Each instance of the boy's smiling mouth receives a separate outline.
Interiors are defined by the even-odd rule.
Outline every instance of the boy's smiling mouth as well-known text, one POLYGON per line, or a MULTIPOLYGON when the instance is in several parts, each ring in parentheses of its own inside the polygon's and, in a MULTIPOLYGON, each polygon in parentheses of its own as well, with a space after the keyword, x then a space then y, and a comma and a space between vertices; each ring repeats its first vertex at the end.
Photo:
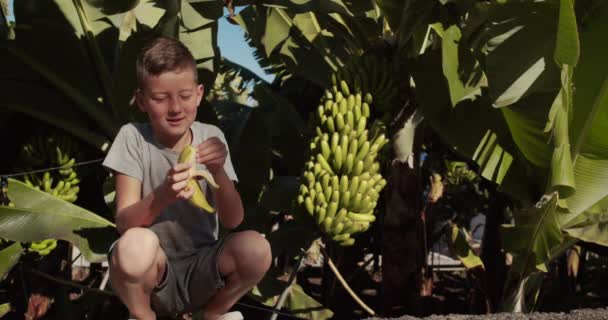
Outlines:
POLYGON ((180 117, 178 118, 168 118, 166 119, 169 124, 172 125, 177 125, 186 117, 180 117))

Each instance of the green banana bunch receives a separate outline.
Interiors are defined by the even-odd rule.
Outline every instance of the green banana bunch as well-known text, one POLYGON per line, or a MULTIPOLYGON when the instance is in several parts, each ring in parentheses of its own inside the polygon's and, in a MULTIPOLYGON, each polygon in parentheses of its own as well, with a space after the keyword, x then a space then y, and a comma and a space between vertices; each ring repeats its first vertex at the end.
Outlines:
POLYGON ((34 242, 31 242, 27 250, 30 252, 35 252, 42 256, 45 256, 49 254, 52 250, 56 248, 57 244, 57 240, 55 239, 47 239, 45 240, 38 241, 34 242))
POLYGON ((459 185, 465 183, 470 183, 476 180, 478 176, 475 171, 469 169, 467 163, 458 161, 446 161, 447 173, 447 183, 451 185, 459 185))
POLYGON ((212 175, 208 171, 202 170, 197 171, 195 158, 196 152, 194 147, 188 144, 181 152, 179 156, 178 163, 182 163, 189 162, 193 164, 190 170, 190 179, 189 177, 187 188, 194 188, 194 193, 188 200, 191 204, 208 212, 209 213, 214 213, 215 209, 210 205, 198 182, 199 179, 205 179, 210 186, 218 190, 219 186, 215 181, 212 175))
MULTIPOLYGON (((347 63, 336 71, 331 78, 333 86, 340 86, 341 81, 345 81, 348 86, 356 91, 361 92, 370 93, 374 98, 373 106, 375 111, 382 113, 386 113, 396 106, 397 99, 399 95, 399 86, 392 72, 393 67, 386 60, 372 54, 366 54, 362 56, 353 58, 347 63)), ((367 103, 371 104, 371 101, 367 103)))
POLYGON ((339 85, 327 90, 318 107, 316 119, 316 134, 310 145, 311 157, 305 166, 297 202, 302 209, 313 217, 323 232, 341 245, 346 246, 354 244, 353 234, 366 231, 375 219, 374 210, 381 190, 387 184, 379 172, 380 166, 375 159, 388 140, 380 128, 371 133, 367 128, 367 122, 370 115, 370 105, 373 96, 359 91, 352 92, 346 82, 342 80, 339 85))
POLYGON ((46 192, 58 198, 68 202, 76 202, 79 189, 78 185, 80 181, 77 173, 72 166, 74 165, 75 159, 72 155, 78 152, 76 144, 71 138, 66 135, 53 133, 45 136, 41 135, 37 135, 30 138, 21 148, 20 157, 21 163, 26 170, 31 170, 41 166, 60 166, 65 168, 54 171, 48 171, 41 173, 35 173, 24 176, 23 182, 32 187, 46 192))

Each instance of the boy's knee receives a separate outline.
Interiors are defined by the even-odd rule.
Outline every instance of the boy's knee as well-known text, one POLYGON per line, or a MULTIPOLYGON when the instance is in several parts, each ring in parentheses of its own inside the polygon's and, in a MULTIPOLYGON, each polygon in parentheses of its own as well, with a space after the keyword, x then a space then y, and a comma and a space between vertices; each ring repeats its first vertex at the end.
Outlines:
POLYGON ((240 256, 235 259, 244 263, 240 264, 250 271, 256 273, 264 273, 269 269, 272 259, 271 247, 266 238, 256 231, 246 231, 241 232, 242 236, 240 243, 241 250, 238 250, 240 256))
POLYGON ((155 233, 148 229, 144 228, 131 228, 124 233, 118 241, 114 250, 111 263, 113 268, 123 274, 127 279, 138 280, 144 276, 156 262, 157 257, 160 246, 158 238, 155 233))

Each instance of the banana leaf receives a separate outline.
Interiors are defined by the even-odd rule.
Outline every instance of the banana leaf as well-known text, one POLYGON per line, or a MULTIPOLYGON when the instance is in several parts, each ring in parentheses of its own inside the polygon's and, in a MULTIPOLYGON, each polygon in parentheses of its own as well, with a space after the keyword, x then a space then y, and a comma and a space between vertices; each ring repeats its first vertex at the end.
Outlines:
POLYGON ((20 243, 16 242, 4 248, 0 252, 0 281, 4 280, 5 277, 8 273, 18 262, 21 256, 23 249, 20 243))
MULTIPOLYGON (((300 285, 294 283, 289 289, 287 298, 282 310, 287 310, 295 316, 303 319, 320 320, 330 319, 333 315, 332 311, 325 308, 313 298, 306 294, 300 285)), ((251 297, 270 307, 274 307, 286 285, 286 283, 270 277, 265 277, 249 294, 251 297)))
POLYGON ((2 317, 8 313, 11 309, 10 303, 4 303, 0 305, 0 317, 2 317))
POLYGON ((606 212, 597 213, 592 210, 589 210, 570 221, 564 228, 564 231, 574 238, 589 242, 596 243, 604 246, 608 246, 608 213, 606 212))
POLYGON ((16 207, 0 207, 0 237, 9 240, 23 242, 29 242, 47 239, 60 239, 68 241, 77 247, 88 261, 95 262, 105 261, 107 251, 112 243, 118 238, 118 234, 113 223, 89 211, 65 201, 58 199, 47 193, 34 189, 19 181, 9 178, 8 196, 16 207))
POLYGON ((451 241, 450 245, 452 250, 467 269, 473 269, 479 267, 484 268, 483 262, 479 256, 474 252, 468 241, 469 236, 464 228, 460 228, 454 224, 450 230, 450 237, 451 241))
POLYGON ((514 254, 514 258, 522 260, 520 273, 523 277, 530 270, 535 268, 541 271, 547 271, 546 263, 552 258, 556 250, 562 244, 563 236, 560 228, 557 209, 558 196, 556 192, 543 197, 534 207, 514 215, 515 221, 514 225, 504 225, 501 229, 501 238, 504 239, 504 248, 506 251, 514 254))
POLYGON ((20 112, 67 131, 102 151, 106 151, 110 141, 123 123, 142 120, 144 115, 135 108, 131 107, 133 92, 136 87, 134 62, 135 57, 145 38, 156 33, 166 34, 180 39, 189 47, 196 59, 199 70, 199 80, 208 87, 213 83, 220 58, 217 43, 217 20, 221 15, 222 1, 188 2, 165 2, 154 0, 131 1, 123 2, 55 0, 46 2, 22 1, 15 3, 16 26, 18 31, 14 41, 8 41, 7 67, 1 80, 0 84, 8 95, 7 100, 0 103, 0 107, 20 112), (28 93, 44 90, 49 91, 40 96, 28 93))
POLYGON ((361 55, 372 43, 380 41, 381 24, 377 18, 376 12, 372 6, 357 2, 349 3, 338 1, 311 1, 283 2, 276 4, 271 1, 262 1, 241 11, 234 19, 244 31, 250 44, 256 51, 256 56, 268 70, 289 70, 290 73, 311 81, 322 86, 328 86, 329 74, 345 63, 353 55, 361 55))

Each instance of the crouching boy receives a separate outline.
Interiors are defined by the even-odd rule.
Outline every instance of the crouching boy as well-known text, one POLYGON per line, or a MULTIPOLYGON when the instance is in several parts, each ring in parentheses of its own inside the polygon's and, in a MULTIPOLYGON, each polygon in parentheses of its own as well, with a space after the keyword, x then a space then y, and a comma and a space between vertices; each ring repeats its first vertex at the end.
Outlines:
POLYGON ((111 286, 133 316, 139 319, 156 319, 157 315, 170 316, 202 310, 203 318, 207 320, 243 319, 239 312, 228 312, 237 301, 261 280, 271 263, 270 246, 263 236, 253 231, 232 233, 218 241, 218 222, 228 229, 236 228, 243 220, 244 212, 241 199, 233 184, 237 179, 223 133, 217 127, 195 121, 197 110, 203 96, 203 86, 198 84, 196 64, 191 53, 183 44, 173 38, 159 37, 147 43, 138 55, 136 66, 138 85, 136 100, 138 108, 147 115, 149 122, 127 124, 121 128, 103 164, 116 175, 116 223, 121 236, 109 252, 111 286), (208 200, 216 210, 210 214, 188 202, 195 189, 186 187, 192 164, 177 162, 180 152, 187 144, 196 148, 196 170, 208 170, 219 186, 218 190, 209 188, 203 179, 199 183, 208 200))

